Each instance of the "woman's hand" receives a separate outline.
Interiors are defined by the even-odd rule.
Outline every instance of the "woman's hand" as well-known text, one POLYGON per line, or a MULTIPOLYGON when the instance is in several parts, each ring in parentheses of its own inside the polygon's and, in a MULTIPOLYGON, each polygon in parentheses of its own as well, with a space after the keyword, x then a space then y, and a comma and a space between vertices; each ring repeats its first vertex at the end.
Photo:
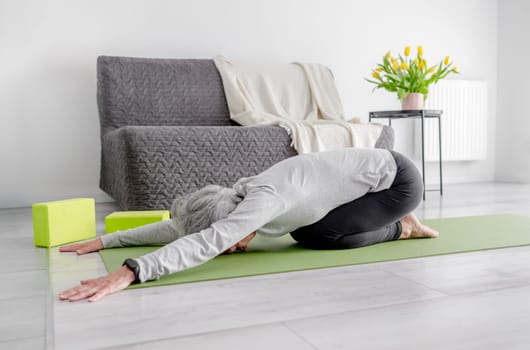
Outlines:
POLYGON ((60 252, 75 252, 79 255, 88 254, 86 253, 96 252, 104 248, 102 242, 100 238, 91 241, 80 243, 76 243, 58 248, 60 252))
POLYGON ((107 295, 120 291, 128 287, 135 279, 134 272, 130 270, 127 266, 122 266, 121 268, 108 275, 99 278, 81 281, 81 285, 62 292, 59 296, 59 300, 67 300, 71 302, 84 299, 88 299, 89 302, 96 301, 107 295))

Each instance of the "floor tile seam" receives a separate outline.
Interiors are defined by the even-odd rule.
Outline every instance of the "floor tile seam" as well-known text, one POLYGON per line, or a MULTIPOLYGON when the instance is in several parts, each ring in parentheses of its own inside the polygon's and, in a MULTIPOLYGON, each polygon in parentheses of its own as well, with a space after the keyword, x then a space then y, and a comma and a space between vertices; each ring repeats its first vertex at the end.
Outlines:
POLYGON ((0 269, 0 276, 3 274, 11 274, 25 272, 25 273, 34 272, 48 272, 48 268, 46 267, 42 267, 44 268, 31 269, 25 270, 7 271, 1 271, 0 269))
MULTIPOLYGON (((90 271, 94 271, 94 267, 88 267, 82 268, 82 262, 77 262, 74 269, 56 270, 51 269, 48 263, 47 269, 49 278, 48 281, 48 287, 46 297, 46 304, 47 304, 45 313, 46 321, 45 330, 46 334, 45 345, 45 350, 51 350, 55 349, 55 342, 56 338, 55 331, 55 311, 54 313, 57 297, 55 291, 54 277, 59 274, 70 273, 80 273, 90 271)), ((101 264, 103 263, 101 256, 97 254, 101 264)), ((72 284, 77 284, 77 282, 72 282, 72 284)))
POLYGON ((530 280, 529 282, 520 284, 501 287, 488 289, 484 290, 474 290, 466 292, 456 293, 452 293, 447 296, 454 297, 464 297, 474 295, 491 294, 497 293, 501 291, 506 291, 526 288, 530 287, 530 280))
POLYGON ((47 294, 44 293, 42 294, 33 296, 29 296, 15 297, 7 299, 1 299, 0 302, 13 301, 18 301, 26 299, 30 299, 38 297, 43 297, 47 294))
MULTIPOLYGON (((97 270, 93 267, 88 267, 84 268, 78 267, 80 268, 75 267, 77 268, 62 269, 58 270, 53 270, 49 271, 51 275, 67 273, 88 272, 95 271, 97 270)), ((108 274, 109 272, 105 270, 104 272, 108 274)), ((103 270, 104 269, 100 270, 103 271, 103 270)))
POLYGON ((0 297, 0 302, 2 302, 16 300, 23 298, 42 297, 46 296, 47 293, 45 292, 41 292, 37 294, 25 295, 22 297, 0 297))
POLYGON ((504 290, 510 290, 521 289, 530 287, 530 282, 529 284, 496 289, 483 291, 476 291, 464 293, 456 294, 450 294, 439 296, 435 296, 422 299, 409 301, 401 303, 392 303, 370 307, 352 310, 346 310, 334 313, 319 315, 296 319, 286 320, 280 322, 289 322, 306 319, 310 319, 324 317, 334 315, 341 315, 351 313, 370 311, 381 309, 390 308, 396 306, 409 305, 425 303, 436 301, 446 300, 453 299, 464 299, 473 296, 481 295, 494 294, 504 290))
POLYGON ((2 345, 2 343, 6 343, 15 341, 26 340, 34 339, 43 338, 42 334, 41 336, 36 335, 36 336, 23 337, 19 338, 7 339, 0 339, 0 345, 2 345))
MULTIPOLYGON (((224 332, 228 332, 242 330, 254 328, 262 326, 280 325, 286 328, 291 332, 298 338, 300 338, 300 336, 291 330, 291 328, 284 324, 285 321, 289 321, 298 320, 298 319, 291 319, 293 320, 276 321, 259 323, 247 325, 239 327, 235 327, 223 328, 210 331, 202 332, 197 332, 175 336, 156 338, 149 340, 135 342, 129 343, 124 343, 117 345, 98 347, 92 347, 87 349, 94 350, 109 350, 121 347, 127 346, 148 345, 151 343, 156 342, 173 340, 177 340, 185 338, 201 336, 211 335, 224 332)), ((310 344, 309 345, 318 350, 314 345, 310 344)), ((302 339, 306 344, 307 342, 303 338, 302 339)), ((304 319, 306 318, 299 318, 304 319)))
POLYGON ((453 297, 449 295, 441 295, 439 296, 433 296, 421 299, 407 301, 401 302, 394 302, 378 305, 349 310, 344 310, 337 312, 324 313, 320 315, 315 315, 307 317, 296 318, 280 321, 283 322, 290 322, 318 318, 324 317, 345 315, 345 314, 362 312, 378 310, 383 310, 383 309, 397 306, 410 305, 421 303, 424 303, 451 298, 453 297))
POLYGON ((21 270, 11 271, 1 271, 0 269, 0 276, 3 274, 11 274, 15 273, 30 272, 39 272, 37 271, 47 272, 48 270, 47 268, 44 268, 40 269, 32 269, 24 270, 26 269, 21 270))
POLYGON ((396 277, 407 281, 408 282, 412 283, 438 293, 443 294, 439 297, 447 297, 452 295, 449 293, 444 292, 438 289, 432 287, 420 282, 403 276, 393 271, 386 270, 384 267, 379 267, 378 269, 383 272, 388 273, 396 277))
POLYGON ((130 346, 145 344, 173 339, 177 339, 218 333, 228 331, 232 331, 263 326, 280 324, 287 327, 290 331, 292 329, 287 326, 287 322, 294 322, 304 320, 345 314, 359 312, 364 312, 370 310, 382 309, 399 305, 415 304, 416 303, 427 302, 438 299, 451 297, 450 296, 435 296, 427 298, 405 302, 395 302, 369 307, 365 307, 356 309, 344 310, 337 312, 326 312, 314 315, 303 317, 297 317, 267 322, 261 322, 250 324, 240 327, 234 327, 222 328, 210 331, 202 332, 194 332, 177 336, 157 338, 149 340, 130 343, 126 343, 117 345, 89 348, 92 350, 98 350, 113 349, 117 347, 130 346))
MULTIPOLYGON (((19 246, 12 246, 8 247, 7 245, 2 245, 4 246, 0 247, 0 252, 5 253, 13 252, 14 249, 16 249, 16 254, 18 255, 22 253, 31 253, 46 254, 46 253, 39 250, 34 249, 30 248, 25 245, 19 246)), ((0 238, 2 238, 1 236, 0 234, 0 238)))
POLYGON ((48 283, 46 291, 45 308, 45 350, 51 350, 55 349, 55 315, 54 311, 55 301, 55 296, 53 291, 52 280, 52 275, 50 272, 48 275, 48 283))
MULTIPOLYGON (((459 293, 455 293, 445 290, 441 290, 415 280, 404 276, 394 271, 388 270, 384 267, 377 267, 382 271, 416 284, 432 290, 445 295, 446 296, 456 296, 461 295, 472 294, 476 292, 485 292, 510 288, 515 288, 519 287, 530 286, 530 280, 527 284, 523 283, 514 286, 504 287, 495 288, 482 291, 474 291, 459 293)), ((523 247, 528 247, 530 245, 526 244, 525 245, 490 249, 486 250, 489 251, 502 250, 509 249, 515 249, 523 247)), ((462 253, 475 253, 480 251, 464 252, 462 253)))
POLYGON ((310 341, 304 337, 295 330, 290 327, 289 326, 287 323, 282 321, 281 324, 282 325, 286 328, 298 338, 302 341, 308 345, 312 348, 316 350, 318 350, 318 347, 310 341))
POLYGON ((62 269, 56 270, 47 268, 51 275, 52 274, 70 272, 76 272, 93 271, 96 269, 100 269, 106 273, 109 274, 109 273, 99 252, 96 252, 97 258, 98 259, 94 259, 96 264, 100 265, 96 267, 92 266, 83 267, 83 265, 81 261, 77 261, 75 262, 75 266, 72 267, 72 266, 68 269, 60 270, 62 269))

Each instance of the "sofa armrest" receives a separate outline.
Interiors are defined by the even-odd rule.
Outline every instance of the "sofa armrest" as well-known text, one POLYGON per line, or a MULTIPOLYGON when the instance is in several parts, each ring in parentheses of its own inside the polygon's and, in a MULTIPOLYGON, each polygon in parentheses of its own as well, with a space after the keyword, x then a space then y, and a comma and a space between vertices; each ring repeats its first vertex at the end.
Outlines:
POLYGON ((218 184, 224 186, 230 186, 240 178, 255 175, 284 159, 297 154, 290 145, 291 141, 284 128, 274 126, 242 127, 212 126, 126 126, 105 134, 102 139, 102 162, 100 187, 114 198, 123 209, 168 209, 176 196, 194 191, 208 184, 218 184))

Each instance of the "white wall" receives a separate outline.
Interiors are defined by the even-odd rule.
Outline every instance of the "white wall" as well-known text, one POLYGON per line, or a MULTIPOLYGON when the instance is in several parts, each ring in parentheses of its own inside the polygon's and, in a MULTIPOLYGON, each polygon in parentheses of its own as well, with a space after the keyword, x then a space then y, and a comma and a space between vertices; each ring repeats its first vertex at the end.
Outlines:
MULTIPOLYGON (((373 66, 387 50, 397 51, 405 46, 422 44, 431 62, 449 53, 462 69, 461 79, 486 79, 492 88, 489 124, 491 129, 489 157, 486 161, 446 165, 445 177, 448 182, 492 179, 494 172, 495 119, 497 26, 497 0, 465 0, 427 1, 421 0, 385 1, 317 0, 274 0, 262 1, 240 0, 167 0, 100 0, 84 1, 62 0, 0 0, 0 200, 0 207, 26 206, 33 202, 85 195, 101 200, 109 200, 98 188, 99 164, 99 125, 96 104, 96 57, 103 54, 132 56, 209 58, 220 53, 235 59, 286 62, 297 60, 322 63, 332 67, 347 113, 367 119, 368 111, 400 107, 394 95, 381 91, 371 94, 372 86, 364 81, 373 66)), ((396 126, 397 140, 396 149, 411 155, 413 146, 410 125, 396 126)))
POLYGON ((530 183, 530 111, 528 103, 530 96, 530 73, 528 66, 530 59, 530 43, 529 39, 530 29, 530 2, 523 0, 504 0, 499 2, 499 35, 498 106, 496 170, 496 179, 502 181, 530 183))

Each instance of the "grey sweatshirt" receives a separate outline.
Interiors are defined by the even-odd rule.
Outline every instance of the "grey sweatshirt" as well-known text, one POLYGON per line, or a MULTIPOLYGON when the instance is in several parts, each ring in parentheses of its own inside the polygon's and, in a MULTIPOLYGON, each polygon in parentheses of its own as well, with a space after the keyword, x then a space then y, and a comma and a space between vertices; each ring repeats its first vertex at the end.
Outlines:
POLYGON ((101 237, 104 248, 151 244, 166 244, 164 247, 136 259, 140 270, 139 278, 141 282, 154 279, 199 265, 222 253, 252 232, 269 236, 281 236, 298 228, 318 221, 335 208, 361 197, 367 193, 389 189, 396 175, 396 164, 390 152, 382 149, 348 148, 339 150, 299 155, 284 160, 255 176, 242 178, 233 185, 234 190, 244 198, 227 217, 214 223, 209 228, 185 236, 173 221, 169 220, 131 230, 123 231, 101 237))

